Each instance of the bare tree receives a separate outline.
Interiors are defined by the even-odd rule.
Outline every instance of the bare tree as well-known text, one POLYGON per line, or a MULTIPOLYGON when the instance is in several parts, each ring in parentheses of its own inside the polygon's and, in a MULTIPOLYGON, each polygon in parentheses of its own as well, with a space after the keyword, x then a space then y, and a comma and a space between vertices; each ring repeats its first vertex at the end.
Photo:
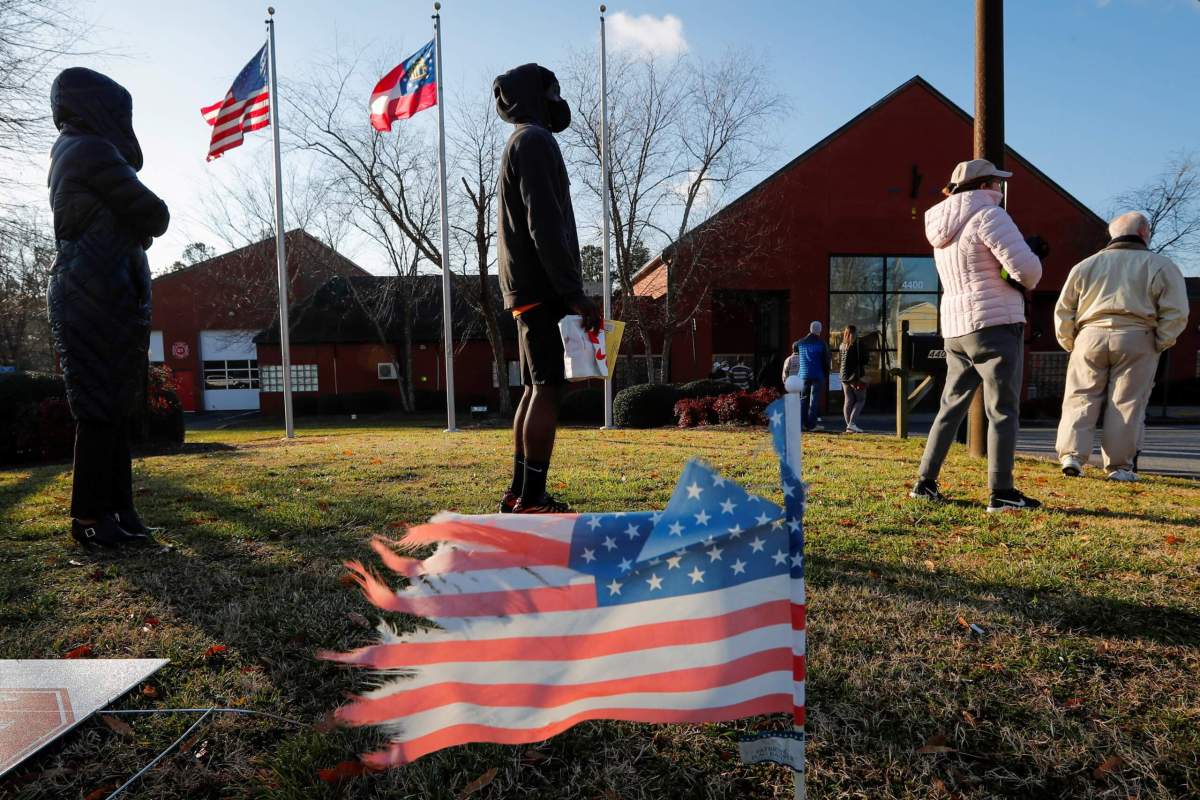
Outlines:
MULTIPOLYGON (((713 220, 728 194, 762 166, 768 146, 765 134, 768 123, 786 108, 782 96, 761 80, 762 68, 746 64, 745 54, 732 52, 712 62, 683 57, 668 63, 618 52, 610 62, 610 74, 618 76, 609 92, 610 162, 610 211, 615 242, 614 265, 622 296, 620 311, 642 340, 650 381, 668 379, 673 335, 688 325, 708 298, 710 286, 721 271, 733 268, 738 257, 714 245, 726 235, 684 238, 697 223, 708 220, 707 229, 725 228, 751 238, 743 243, 744 254, 758 253, 772 241, 758 232, 744 214, 735 218, 713 220), (634 285, 645 262, 637 256, 642 241, 662 247, 662 294, 654 304, 637 299, 634 285), (662 369, 656 374, 652 367, 655 334, 661 338, 662 369)), ((599 92, 595 79, 594 54, 585 51, 574 54, 567 73, 575 113, 568 140, 577 178, 599 198, 600 148, 599 92)))
POLYGON ((64 0, 0 0, 0 168, 0 185, 11 184, 17 162, 27 154, 44 151, 53 129, 47 122, 49 116, 48 91, 56 68, 65 56, 80 54, 76 46, 86 25, 72 4, 64 0))
POLYGON ((1193 269, 1200 265, 1200 160, 1195 153, 1180 153, 1173 157, 1162 172, 1147 184, 1119 195, 1114 201, 1114 215, 1123 211, 1140 210, 1148 216, 1151 228, 1151 248, 1156 252, 1167 253, 1193 269))
POLYGON ((731 51, 715 62, 701 62, 689 72, 688 94, 680 109, 681 121, 675 128, 678 163, 684 177, 676 191, 681 206, 671 245, 662 251, 666 283, 662 322, 663 380, 669 379, 672 337, 690 323, 707 298, 715 275, 745 259, 759 257, 774 239, 766 228, 755 223, 770 216, 747 213, 746 209, 725 219, 713 218, 729 191, 762 166, 769 149, 764 133, 768 122, 785 110, 784 98, 760 78, 765 72, 761 65, 749 64, 743 52, 731 51), (683 240, 697 220, 710 220, 705 236, 683 240), (736 257, 713 244, 736 240, 741 252, 736 257))
POLYGON ((363 307, 373 311, 372 320, 381 342, 393 345, 400 368, 402 407, 411 411, 415 403, 412 370, 413 327, 417 308, 431 284, 422 277, 422 269, 441 269, 441 255, 434 241, 438 210, 438 199, 433 146, 412 126, 402 125, 392 133, 380 133, 364 125, 363 109, 358 101, 366 93, 357 62, 335 56, 320 67, 307 82, 292 87, 285 130, 293 147, 315 155, 337 200, 339 213, 380 248, 393 269, 392 279, 376 286, 387 296, 359 297, 363 307))
POLYGON ((479 315, 492 351, 494 368, 498 386, 498 409, 503 415, 512 412, 506 355, 500 323, 501 301, 493 289, 490 277, 495 260, 493 253, 497 218, 496 191, 500 153, 504 145, 504 134, 489 93, 458 108, 454 115, 454 131, 451 138, 455 153, 455 169, 462 192, 454 194, 452 227, 457 245, 462 254, 462 273, 457 283, 461 294, 479 315))
MULTIPOLYGON (((609 188, 611 221, 614 241, 613 271, 622 299, 618 313, 642 341, 648 379, 656 380, 652 364, 656 323, 651 306, 636 301, 633 280, 645 262, 640 261, 638 243, 657 240, 655 222, 662 219, 669 204, 673 184, 678 183, 679 169, 674 148, 679 107, 686 96, 683 61, 664 64, 651 58, 638 59, 624 52, 613 54, 608 71, 619 78, 610 84, 608 103, 610 165, 609 188)), ((577 182, 587 187, 596 207, 601 196, 600 169, 601 145, 600 96, 596 73, 596 54, 589 49, 573 52, 564 75, 564 89, 573 109, 572 124, 564 135, 577 182)))
POLYGON ((46 305, 48 282, 55 255, 53 235, 44 218, 31 209, 25 209, 0 219, 0 365, 14 366, 18 369, 50 371, 55 367, 46 305))

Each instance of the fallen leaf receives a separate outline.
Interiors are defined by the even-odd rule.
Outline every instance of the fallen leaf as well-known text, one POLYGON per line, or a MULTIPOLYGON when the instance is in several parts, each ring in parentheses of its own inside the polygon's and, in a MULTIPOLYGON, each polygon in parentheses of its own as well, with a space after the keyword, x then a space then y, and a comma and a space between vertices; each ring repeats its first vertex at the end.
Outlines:
POLYGON ((498 769, 493 767, 482 774, 464 788, 459 797, 464 798, 474 793, 490 784, 495 778, 498 773, 498 769))
POLYGON ((153 685, 148 683, 142 686, 141 691, 142 696, 151 699, 155 699, 159 697, 159 690, 153 685))
POLYGON ((134 738, 134 731, 126 722, 114 716, 102 714, 99 717, 101 722, 112 731, 125 738, 134 738))
POLYGON ((967 710, 963 710, 961 713, 963 718, 966 723, 972 726, 976 725, 977 721, 975 717, 967 710))
POLYGON ((67 659, 89 658, 93 656, 93 647, 89 644, 83 644, 65 653, 63 657, 67 659))
POLYGON ((1182 541, 1181 537, 1177 536, 1173 534, 1168 534, 1165 538, 1165 543, 1168 545, 1175 545, 1182 541))
POLYGON ((947 744, 947 740, 945 734, 936 734, 926 741, 924 745, 914 751, 919 754, 944 753, 956 752, 955 748, 947 744))
POLYGON ((100 567, 95 567, 88 577, 93 581, 98 582, 106 581, 108 577, 104 570, 100 567))
POLYGON ((875 579, 879 579, 882 577, 882 573, 876 569, 870 569, 868 572, 869 577, 875 579))
POLYGON ((1120 768, 1124 762, 1122 758, 1118 755, 1111 755, 1104 760, 1093 772, 1093 777, 1098 780, 1102 780, 1110 774, 1120 768))
POLYGON ((347 450, 343 452, 344 457, 345 456, 353 456, 354 454, 355 453, 351 450, 347 450))
POLYGON ((931 560, 927 559, 923 563, 928 572, 936 572, 936 567, 935 563, 931 560))
POLYGON ((221 655, 227 650, 227 646, 220 644, 216 644, 211 646, 205 651, 204 656, 205 659, 210 659, 221 655))
POLYGON ((845 527, 853 527, 855 523, 852 519, 846 518, 842 518, 838 520, 838 525, 845 527))
POLYGON ((956 618, 959 625, 965 628, 970 628, 970 623, 962 616, 960 615, 956 618))
POLYGON ((547 760, 550 757, 541 751, 532 748, 525 751, 522 756, 522 760, 528 763, 536 763, 547 760))
POLYGON ((372 464, 376 465, 381 464, 383 463, 382 459, 378 458, 372 458, 370 462, 372 464))
POLYGON ((356 612, 349 612, 345 615, 352 623, 360 627, 367 628, 371 627, 369 620, 361 614, 356 612))
POLYGON ((371 770, 359 760, 345 760, 333 767, 319 770, 318 776, 321 781, 332 784, 364 775, 371 770))
POLYGON ((1076 697, 1072 697, 1063 702, 1063 706, 1067 709, 1076 709, 1082 706, 1083 702, 1082 698, 1076 697))
POLYGON ((111 783, 104 786, 94 789, 84 796, 83 800, 103 800, 119 787, 117 783, 111 783))

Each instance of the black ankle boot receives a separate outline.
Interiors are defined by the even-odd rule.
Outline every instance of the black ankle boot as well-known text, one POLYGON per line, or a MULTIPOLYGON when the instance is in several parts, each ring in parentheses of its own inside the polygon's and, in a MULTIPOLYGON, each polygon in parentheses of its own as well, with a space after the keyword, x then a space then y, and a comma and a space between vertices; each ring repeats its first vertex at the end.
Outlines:
POLYGON ((117 524, 121 528, 126 532, 135 536, 149 537, 152 533, 135 510, 131 508, 130 509, 113 513, 113 517, 117 524))
POLYGON ((89 547, 94 546, 108 548, 122 545, 132 541, 131 535, 121 529, 111 517, 105 516, 90 524, 85 525, 76 520, 72 520, 71 529, 72 538, 80 544, 89 547))

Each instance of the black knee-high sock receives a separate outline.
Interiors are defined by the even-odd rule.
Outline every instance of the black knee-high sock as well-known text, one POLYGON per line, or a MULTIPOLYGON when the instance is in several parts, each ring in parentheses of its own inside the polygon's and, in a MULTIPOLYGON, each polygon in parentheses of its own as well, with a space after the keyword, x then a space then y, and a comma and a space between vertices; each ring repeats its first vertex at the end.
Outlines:
POLYGON ((524 482, 525 462, 523 456, 519 455, 514 455, 512 482, 508 491, 514 495, 520 495, 523 487, 524 482))
POLYGON ((526 504, 533 503, 538 503, 544 498, 549 462, 538 462, 526 458, 524 476, 521 498, 526 504))

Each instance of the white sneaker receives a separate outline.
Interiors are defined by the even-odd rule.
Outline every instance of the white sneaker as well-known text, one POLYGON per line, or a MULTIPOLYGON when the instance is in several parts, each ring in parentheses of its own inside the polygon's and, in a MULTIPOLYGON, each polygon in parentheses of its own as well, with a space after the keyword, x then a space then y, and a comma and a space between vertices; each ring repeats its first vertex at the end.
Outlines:
POLYGON ((1109 480, 1123 482, 1136 482, 1140 479, 1137 474, 1129 469, 1122 468, 1109 472, 1108 477, 1109 480))
POLYGON ((1063 474, 1069 477, 1079 477, 1082 473, 1083 469, 1079 460, 1073 456, 1068 455, 1061 458, 1061 467, 1063 474))
POLYGON ((852 424, 847 427, 847 431, 853 433, 864 433, 864 430, 855 424, 852 424))

